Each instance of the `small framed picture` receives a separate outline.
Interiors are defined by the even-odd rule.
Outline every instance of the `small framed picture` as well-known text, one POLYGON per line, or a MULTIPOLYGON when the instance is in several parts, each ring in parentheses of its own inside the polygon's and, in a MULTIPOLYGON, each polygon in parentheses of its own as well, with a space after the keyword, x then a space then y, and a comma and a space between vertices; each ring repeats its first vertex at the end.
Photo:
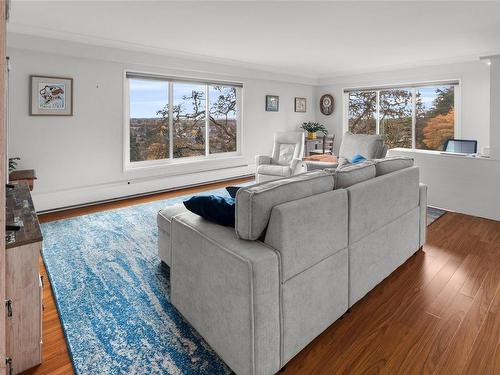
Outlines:
POLYGON ((306 112, 306 98, 295 97, 295 112, 306 112))
POLYGON ((266 111, 270 111, 277 112, 279 111, 279 96, 271 95, 266 95, 266 111))
POLYGON ((73 78, 41 76, 30 75, 30 116, 73 116, 73 78))

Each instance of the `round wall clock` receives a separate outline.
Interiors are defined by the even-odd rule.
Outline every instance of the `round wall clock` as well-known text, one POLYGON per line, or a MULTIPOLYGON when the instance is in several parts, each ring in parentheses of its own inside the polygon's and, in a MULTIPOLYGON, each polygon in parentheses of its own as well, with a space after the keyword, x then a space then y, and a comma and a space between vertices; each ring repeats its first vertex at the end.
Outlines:
POLYGON ((333 112, 334 106, 334 100, 333 96, 329 94, 326 94, 320 97, 320 109, 321 113, 325 115, 329 115, 333 112))

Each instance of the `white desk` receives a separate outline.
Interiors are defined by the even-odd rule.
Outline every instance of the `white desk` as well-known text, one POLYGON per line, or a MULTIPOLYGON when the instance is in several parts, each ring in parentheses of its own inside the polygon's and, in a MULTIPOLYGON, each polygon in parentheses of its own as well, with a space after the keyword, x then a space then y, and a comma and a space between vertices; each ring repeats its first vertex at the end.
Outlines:
POLYGON ((428 204, 439 208, 500 221, 500 161, 488 158, 444 154, 438 151, 433 151, 396 148, 388 151, 388 156, 406 156, 414 158, 416 166, 420 166, 420 180, 428 186, 428 204))

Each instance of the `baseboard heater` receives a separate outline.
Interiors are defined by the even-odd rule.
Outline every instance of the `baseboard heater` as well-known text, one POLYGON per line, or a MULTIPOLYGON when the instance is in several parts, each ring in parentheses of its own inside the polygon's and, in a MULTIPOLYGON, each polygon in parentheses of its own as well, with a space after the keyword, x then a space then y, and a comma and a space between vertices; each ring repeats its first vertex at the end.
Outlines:
POLYGON ((171 188, 164 189, 135 194, 114 198, 84 203, 75 205, 65 206, 53 209, 47 210, 37 211, 38 215, 80 208, 93 206, 108 203, 116 202, 124 200, 136 198, 180 190, 195 187, 206 185, 214 184, 222 182, 227 181, 238 179, 254 177, 256 175, 252 174, 246 174, 229 178, 225 178, 214 180, 209 181, 211 182, 198 183, 183 185, 171 188))

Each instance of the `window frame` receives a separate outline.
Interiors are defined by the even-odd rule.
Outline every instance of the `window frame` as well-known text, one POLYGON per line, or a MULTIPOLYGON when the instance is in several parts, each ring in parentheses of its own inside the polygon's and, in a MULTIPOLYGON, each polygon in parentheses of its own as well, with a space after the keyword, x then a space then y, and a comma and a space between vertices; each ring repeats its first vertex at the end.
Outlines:
POLYGON ((128 171, 155 168, 162 168, 182 164, 204 164, 217 160, 229 160, 242 157, 242 131, 243 127, 242 120, 243 83, 239 82, 222 80, 217 80, 195 77, 167 75, 163 74, 125 69, 123 76, 123 100, 124 104, 123 139, 123 170, 128 171), (172 105, 169 105, 169 157, 162 159, 130 162, 130 78, 127 77, 127 73, 137 75, 137 79, 155 79, 161 80, 168 83, 168 103, 173 105, 173 86, 175 82, 190 82, 194 84, 200 84, 205 86, 205 100, 206 104, 205 127, 205 155, 173 158, 173 126, 172 105), (210 101, 209 94, 209 87, 214 85, 231 86, 236 88, 236 151, 216 153, 210 154, 209 143, 209 126, 210 122, 208 114, 210 101))
POLYGON ((396 89, 408 89, 412 91, 412 150, 416 149, 416 101, 416 89, 423 87, 454 85, 454 138, 461 138, 461 92, 462 84, 461 79, 447 79, 449 80, 428 81, 422 82, 402 83, 356 87, 346 87, 342 88, 343 100, 343 133, 349 132, 349 92, 356 91, 375 91, 377 96, 376 121, 376 134, 380 135, 380 116, 379 112, 380 92, 385 90, 396 89))

